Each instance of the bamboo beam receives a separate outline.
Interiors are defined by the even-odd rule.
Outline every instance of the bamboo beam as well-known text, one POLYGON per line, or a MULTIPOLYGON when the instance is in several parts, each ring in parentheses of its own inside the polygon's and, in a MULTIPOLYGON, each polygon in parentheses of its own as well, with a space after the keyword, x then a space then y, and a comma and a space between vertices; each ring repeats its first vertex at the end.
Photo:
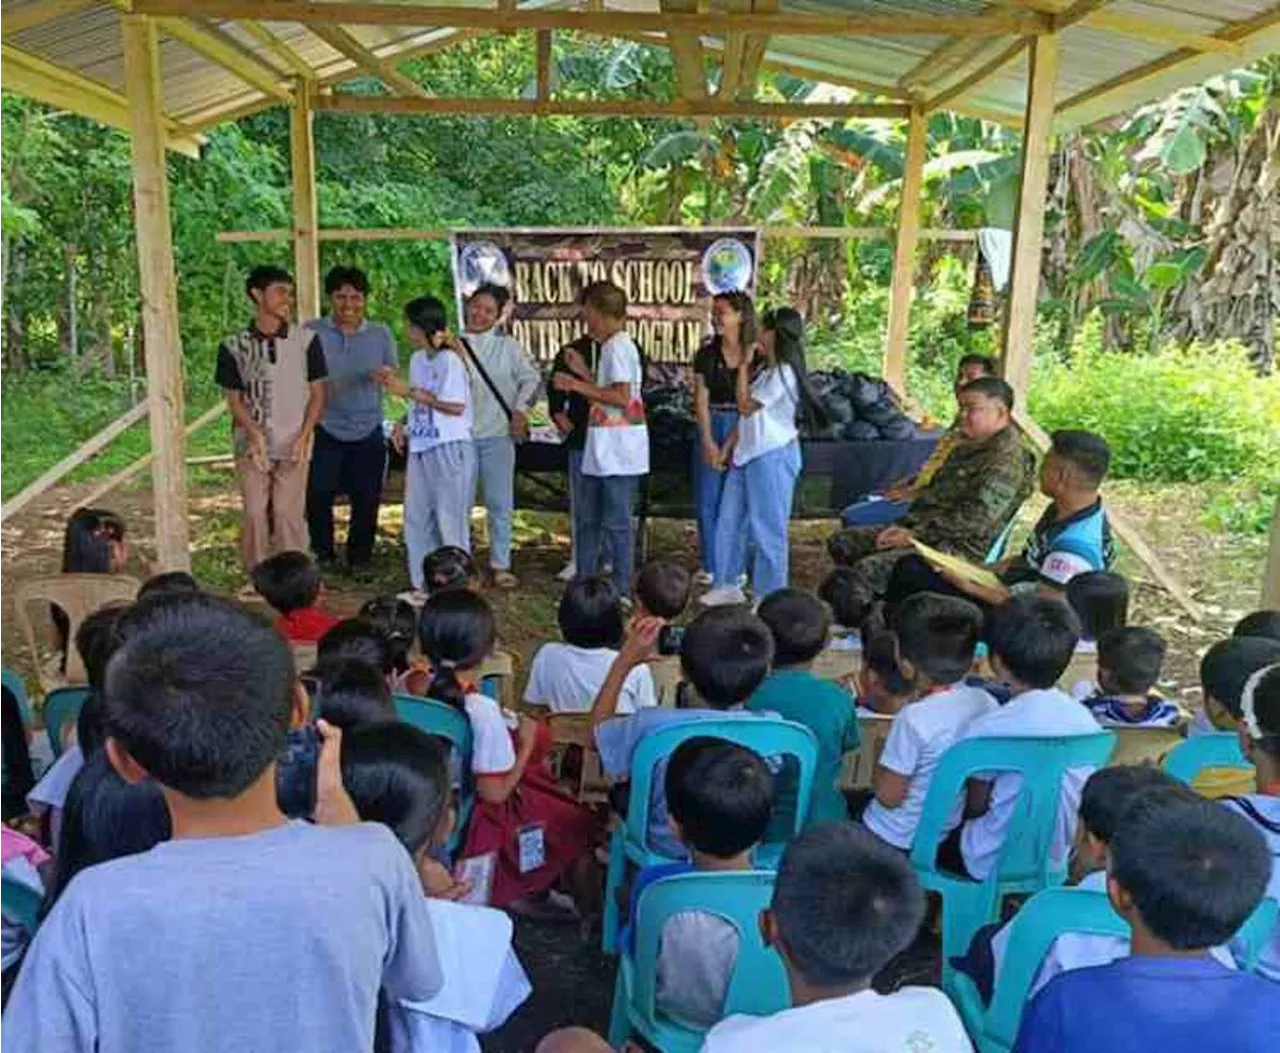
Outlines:
MULTIPOLYGON (((700 35, 697 31, 670 29, 666 34, 668 47, 674 63, 678 94, 686 100, 702 100, 708 97, 707 79, 700 35)), ((660 0, 662 13, 697 14, 697 0, 660 0)))
POLYGON ((1047 192, 1059 42, 1057 34, 1043 34, 1033 38, 1030 52, 1026 112, 1022 143, 1021 182, 1014 223, 1010 284, 1006 309, 1001 374, 1013 387, 1020 403, 1024 401, 1029 381, 1034 327, 1041 273, 1045 204, 1047 192))
POLYGON ((398 70, 392 62, 384 60, 366 46, 347 30, 339 26, 318 25, 308 24, 307 29, 349 59, 368 74, 382 81, 386 86, 399 95, 426 98, 430 94, 421 85, 398 70))
POLYGON ((5 38, 11 38, 27 30, 64 16, 77 13, 95 4, 101 0, 44 0, 44 2, 31 4, 12 12, 6 12, 0 25, 0 30, 5 38))
POLYGON ((1088 16, 1082 23, 1086 26, 1137 39, 1172 44, 1192 51, 1218 53, 1239 56, 1243 49, 1239 43, 1211 35, 1191 31, 1165 23, 1117 12, 1099 11, 1088 16))
MULTIPOLYGON (((753 98, 762 63, 766 56, 769 39, 769 34, 757 32, 746 34, 738 83, 738 96, 742 98, 753 98)), ((761 13, 776 13, 779 7, 779 0, 755 0, 754 11, 761 13)))
POLYGON ((40 475, 0 508, 0 522, 5 521, 53 486, 69 473, 93 457, 117 437, 137 423, 149 412, 150 404, 148 399, 144 399, 83 443, 78 448, 40 475))
POLYGON ((550 96, 552 45, 552 34, 550 30, 539 30, 536 35, 536 99, 543 101, 548 101, 550 96))
POLYGON ((168 187, 163 146, 161 100, 162 81, 156 24, 144 15, 122 16, 124 70, 130 110, 136 236, 150 415, 151 443, 156 456, 153 466, 154 511, 158 561, 163 570, 190 569, 190 556, 186 493, 183 374, 168 187))
POLYGON ((1061 32, 1090 17, 1111 2, 1111 0, 1075 0, 1069 6, 1052 16, 1052 28, 1054 32, 1061 32))
POLYGON ((927 115, 918 107, 912 109, 908 124, 902 191, 892 276, 883 370, 884 379, 897 391, 904 392, 910 308, 914 292, 915 260, 920 224, 920 210, 927 137, 927 115))
MULTIPOLYGON (((716 91, 717 97, 729 99, 738 97, 743 80, 744 64, 748 35, 741 32, 731 32, 726 34, 723 44, 720 79, 716 91)), ((734 13, 746 13, 752 11, 752 0, 726 0, 727 9, 734 13)))
POLYGON ((1280 609, 1280 496, 1278 496, 1271 526, 1268 549, 1268 556, 1261 593, 1261 609, 1280 609))
POLYGON ((991 60, 984 64, 954 85, 935 95, 926 102, 925 107, 928 112, 947 107, 953 101, 962 97, 989 79, 1021 56, 1031 38, 1020 38, 1003 50, 991 60))
POLYGON ((238 24, 242 29, 269 50, 295 75, 305 80, 313 80, 316 76, 315 70, 291 47, 283 41, 274 33, 259 22, 247 21, 238 24))
POLYGON ((218 32, 179 18, 160 18, 155 23, 162 32, 256 88, 284 102, 292 102, 292 92, 280 84, 280 73, 256 59, 248 57, 237 45, 218 32))
POLYGON ((377 113, 397 115, 460 115, 541 116, 564 115, 604 117, 747 117, 764 120, 829 119, 901 119, 908 116, 910 108, 905 104, 827 103, 775 103, 744 100, 692 99, 661 100, 563 99, 550 100, 499 98, 388 97, 345 93, 319 96, 313 102, 317 110, 353 113, 377 113))
POLYGON ((290 145, 293 222, 292 235, 294 255, 294 273, 298 314, 303 319, 320 317, 320 290, 317 201, 315 171, 315 151, 311 97, 304 84, 299 84, 296 102, 290 111, 290 145))

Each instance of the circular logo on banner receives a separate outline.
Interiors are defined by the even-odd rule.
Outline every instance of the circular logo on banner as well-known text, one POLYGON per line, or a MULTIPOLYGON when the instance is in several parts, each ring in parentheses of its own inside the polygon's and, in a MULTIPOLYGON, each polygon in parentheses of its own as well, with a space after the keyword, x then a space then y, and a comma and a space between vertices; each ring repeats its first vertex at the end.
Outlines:
POLYGON ((490 242, 473 242, 464 245, 459 254, 459 277, 464 297, 470 296, 479 286, 488 283, 510 289, 512 283, 511 272, 506 256, 498 246, 490 242))
POLYGON ((712 295, 745 290, 750 286, 753 270, 751 253, 743 243, 735 238, 722 238, 712 243, 703 255, 702 268, 704 283, 712 295))

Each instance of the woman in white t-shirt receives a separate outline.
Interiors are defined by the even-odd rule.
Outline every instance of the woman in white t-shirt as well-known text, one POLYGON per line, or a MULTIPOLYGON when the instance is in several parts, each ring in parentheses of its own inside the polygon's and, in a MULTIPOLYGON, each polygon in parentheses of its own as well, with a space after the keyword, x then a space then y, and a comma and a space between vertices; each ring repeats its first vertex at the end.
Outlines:
POLYGON ((414 350, 410 363, 410 378, 407 386, 388 367, 376 375, 386 387, 411 399, 404 433, 408 448, 405 472, 404 533, 412 588, 417 592, 424 590, 423 559, 441 546, 454 546, 470 552, 469 516, 472 478, 475 466, 470 381, 459 341, 448 329, 444 305, 434 297, 421 297, 406 304, 407 337, 414 350))
POLYGON ((715 546, 714 588, 701 599, 707 605, 744 602, 738 583, 745 570, 748 545, 754 545, 755 553, 751 575, 753 591, 759 599, 788 585, 788 528, 795 486, 802 467, 797 414, 819 423, 824 415, 808 378, 803 351, 803 322, 798 312, 786 307, 767 312, 763 318, 760 345, 745 350, 738 369, 737 399, 740 418, 718 514, 715 546), (752 364, 758 354, 765 366, 752 378, 752 364))

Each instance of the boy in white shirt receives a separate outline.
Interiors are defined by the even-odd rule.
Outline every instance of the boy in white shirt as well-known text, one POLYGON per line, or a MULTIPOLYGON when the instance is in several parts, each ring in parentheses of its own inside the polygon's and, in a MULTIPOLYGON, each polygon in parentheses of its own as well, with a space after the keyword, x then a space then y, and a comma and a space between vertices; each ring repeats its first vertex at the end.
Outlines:
MULTIPOLYGON (((1012 597, 989 614, 986 632, 994 678, 1009 684, 1013 695, 1008 703, 974 720, 956 740, 991 737, 1057 737, 1099 734, 1100 727, 1090 711, 1055 686, 1070 662, 1079 638, 1079 620, 1063 601, 1028 593, 1012 597)), ((1014 773, 994 774, 969 779, 964 824, 944 842, 938 858, 942 865, 981 881, 993 871, 1021 789, 1022 776, 1014 773)), ((1067 770, 1063 779, 1060 805, 1051 854, 1056 863, 1064 859, 1073 838, 1082 787, 1093 768, 1087 766, 1067 770)))
MULTIPOLYGON (((942 754, 975 719, 997 709, 997 703, 986 691, 963 682, 970 669, 982 624, 982 614, 975 605, 957 598, 922 592, 905 600, 896 617, 900 671, 912 686, 912 700, 897 713, 873 775, 873 793, 860 817, 863 824, 881 839, 899 849, 909 852, 919 823, 933 773, 942 754)), ((958 825, 961 817, 958 805, 953 820, 958 825)))
POLYGON ((556 390, 581 395, 591 403, 582 473, 580 520, 576 527, 578 571, 584 574, 596 573, 604 561, 609 563, 619 596, 628 595, 632 579, 634 544, 632 518, 640 479, 649 473, 649 443, 642 392, 643 372, 638 348, 625 329, 627 298, 623 290, 608 282, 594 282, 581 293, 582 313, 588 334, 601 346, 596 373, 593 378, 578 351, 566 352, 565 363, 569 371, 556 372, 551 381, 556 390))

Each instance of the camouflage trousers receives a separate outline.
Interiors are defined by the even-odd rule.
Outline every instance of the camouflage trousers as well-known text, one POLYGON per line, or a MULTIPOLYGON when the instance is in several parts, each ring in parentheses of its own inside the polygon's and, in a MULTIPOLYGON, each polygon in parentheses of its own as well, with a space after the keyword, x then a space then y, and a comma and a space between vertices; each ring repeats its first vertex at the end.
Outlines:
POLYGON ((827 545, 829 553, 837 565, 852 568, 855 574, 855 594, 862 605, 869 605, 885 593, 897 562, 915 551, 912 547, 879 551, 876 547, 876 539, 885 527, 854 527, 844 529, 829 537, 827 545))

